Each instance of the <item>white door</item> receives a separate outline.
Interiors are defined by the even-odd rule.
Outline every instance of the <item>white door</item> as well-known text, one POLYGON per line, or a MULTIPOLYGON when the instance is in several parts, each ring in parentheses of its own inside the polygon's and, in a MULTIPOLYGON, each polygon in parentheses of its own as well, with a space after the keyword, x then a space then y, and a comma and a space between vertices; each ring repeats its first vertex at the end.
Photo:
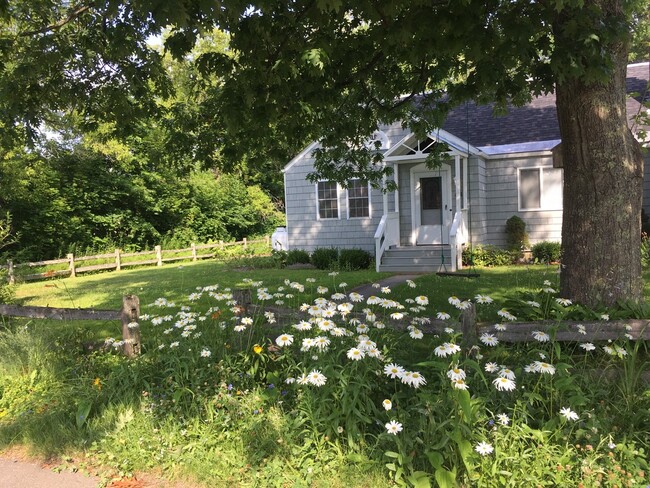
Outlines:
POLYGON ((439 171, 417 173, 413 174, 415 186, 414 191, 414 226, 416 245, 449 244, 449 226, 452 219, 450 172, 442 169, 439 171))

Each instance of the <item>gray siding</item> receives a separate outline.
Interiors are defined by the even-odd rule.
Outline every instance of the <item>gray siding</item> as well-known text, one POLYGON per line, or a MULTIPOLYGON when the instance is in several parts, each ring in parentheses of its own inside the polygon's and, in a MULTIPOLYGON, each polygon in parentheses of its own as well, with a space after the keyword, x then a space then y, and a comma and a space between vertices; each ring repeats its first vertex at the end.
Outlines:
POLYGON ((485 212, 485 232, 484 237, 481 241, 485 244, 491 244, 499 246, 506 246, 505 221, 514 215, 520 216, 526 223, 526 230, 532 244, 544 240, 561 241, 562 210, 550 210, 518 211, 518 192, 517 169, 528 167, 552 167, 552 156, 532 156, 530 157, 512 157, 496 160, 487 160, 486 165, 485 183, 486 187, 485 212))
POLYGON ((317 208, 316 185, 306 180, 307 174, 313 171, 313 159, 309 153, 302 159, 296 162, 285 174, 285 200, 289 249, 301 249, 312 251, 317 248, 329 247, 344 248, 360 248, 374 253, 374 235, 383 212, 383 196, 379 190, 371 189, 370 206, 370 217, 359 219, 347 219, 347 191, 339 187, 339 219, 318 219, 317 208))
POLYGON ((485 242, 488 229, 486 213, 487 181, 486 162, 482 159, 474 156, 469 158, 468 166, 469 180, 469 196, 470 214, 467 220, 467 224, 471 239, 471 244, 473 245, 485 242))

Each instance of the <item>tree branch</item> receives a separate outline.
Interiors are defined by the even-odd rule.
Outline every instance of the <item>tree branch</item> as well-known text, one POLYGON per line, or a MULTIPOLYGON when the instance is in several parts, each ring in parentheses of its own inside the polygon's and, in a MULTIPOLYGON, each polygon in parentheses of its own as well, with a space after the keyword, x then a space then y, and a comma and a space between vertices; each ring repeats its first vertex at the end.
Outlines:
POLYGON ((69 13, 67 17, 61 19, 55 23, 49 25, 42 28, 29 31, 22 32, 18 34, 21 37, 34 36, 32 35, 43 34, 52 31, 57 30, 69 23, 75 20, 88 10, 90 10, 93 5, 89 4, 77 8, 69 13))

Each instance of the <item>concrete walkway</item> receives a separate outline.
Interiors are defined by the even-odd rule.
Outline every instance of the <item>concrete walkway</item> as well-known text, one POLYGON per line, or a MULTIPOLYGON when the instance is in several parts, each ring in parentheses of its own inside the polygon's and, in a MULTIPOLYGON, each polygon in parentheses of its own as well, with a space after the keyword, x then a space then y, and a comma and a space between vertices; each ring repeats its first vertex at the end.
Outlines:
POLYGON ((0 488, 96 488, 101 481, 97 478, 91 477, 81 473, 63 472, 57 473, 37 463, 17 460, 10 457, 0 457, 0 488))

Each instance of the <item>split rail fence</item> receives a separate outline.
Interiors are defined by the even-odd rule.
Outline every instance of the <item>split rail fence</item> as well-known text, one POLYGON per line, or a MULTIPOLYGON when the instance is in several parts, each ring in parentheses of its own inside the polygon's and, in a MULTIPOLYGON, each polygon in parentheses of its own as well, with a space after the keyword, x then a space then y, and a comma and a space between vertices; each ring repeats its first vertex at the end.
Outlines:
POLYGON ((141 334, 138 322, 140 314, 140 305, 138 295, 124 295, 123 299, 122 308, 118 310, 77 309, 0 304, 0 316, 69 321, 74 320, 99 320, 112 321, 120 320, 122 325, 122 336, 124 344, 120 350, 128 357, 137 356, 141 351, 141 334))
POLYGON ((127 267, 152 265, 161 266, 165 263, 213 258, 218 256, 218 251, 223 251, 229 247, 242 246, 243 249, 247 249, 249 245, 263 243, 270 248, 270 235, 257 240, 249 240, 245 238, 241 241, 204 244, 191 244, 190 248, 167 250, 163 250, 159 244, 152 251, 132 252, 126 253, 117 248, 113 253, 100 254, 88 256, 75 256, 71 252, 66 258, 24 263, 15 263, 10 259, 5 266, 0 264, 0 268, 7 269, 7 279, 10 284, 14 284, 18 279, 25 281, 31 281, 54 277, 74 277, 82 273, 106 270, 113 270, 118 271, 127 267), (26 268, 59 267, 63 264, 68 266, 64 269, 52 269, 37 273, 23 274, 20 270, 26 268), (109 261, 98 264, 85 264, 94 261, 109 261))

